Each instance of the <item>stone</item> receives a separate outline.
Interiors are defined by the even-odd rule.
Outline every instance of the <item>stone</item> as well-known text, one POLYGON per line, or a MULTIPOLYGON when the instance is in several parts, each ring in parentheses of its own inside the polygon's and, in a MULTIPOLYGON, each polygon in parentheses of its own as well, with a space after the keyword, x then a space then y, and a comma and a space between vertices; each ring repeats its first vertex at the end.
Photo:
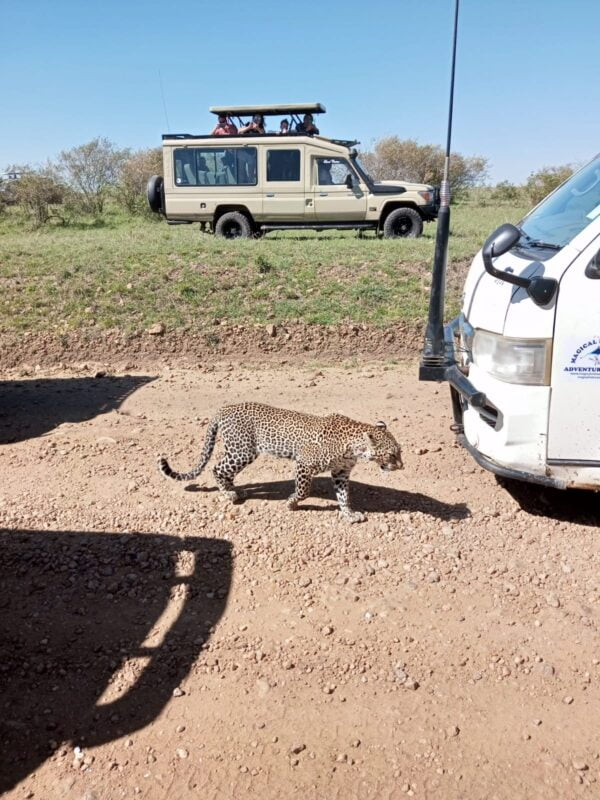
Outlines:
POLYGON ((588 769, 588 765, 584 759, 580 758, 575 758, 572 762, 573 768, 577 771, 585 771, 588 769))

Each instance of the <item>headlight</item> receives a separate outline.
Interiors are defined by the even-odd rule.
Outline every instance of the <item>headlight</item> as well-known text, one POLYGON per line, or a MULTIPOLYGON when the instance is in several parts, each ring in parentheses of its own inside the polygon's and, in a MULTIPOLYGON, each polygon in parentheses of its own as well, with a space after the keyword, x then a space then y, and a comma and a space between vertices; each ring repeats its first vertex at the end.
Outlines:
POLYGON ((481 330, 476 330, 473 342, 473 361, 479 368, 500 380, 510 383, 530 385, 549 385, 551 358, 551 339, 520 339, 504 337, 481 330))
POLYGON ((418 191, 418 194, 424 199, 426 203, 431 203, 433 200, 433 193, 432 189, 427 191, 418 191))

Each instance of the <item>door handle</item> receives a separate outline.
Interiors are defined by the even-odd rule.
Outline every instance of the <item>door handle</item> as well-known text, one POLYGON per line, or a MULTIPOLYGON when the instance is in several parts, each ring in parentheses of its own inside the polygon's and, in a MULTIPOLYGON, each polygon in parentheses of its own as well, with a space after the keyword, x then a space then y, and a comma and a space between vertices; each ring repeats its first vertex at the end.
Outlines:
POLYGON ((322 197, 328 196, 328 193, 326 192, 321 192, 320 195, 322 197))
POLYGON ((273 193, 266 193, 266 197, 273 197, 276 195, 273 193))

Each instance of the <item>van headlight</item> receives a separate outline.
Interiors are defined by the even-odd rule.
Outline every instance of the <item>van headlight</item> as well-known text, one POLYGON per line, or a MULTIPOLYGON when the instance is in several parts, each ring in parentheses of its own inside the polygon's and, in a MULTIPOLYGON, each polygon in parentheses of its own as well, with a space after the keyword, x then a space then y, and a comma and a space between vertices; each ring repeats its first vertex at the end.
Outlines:
POLYGON ((551 350, 551 339, 521 339, 505 337, 482 330, 476 330, 473 341, 473 360, 477 367, 500 380, 510 383, 529 385, 550 385, 551 350))

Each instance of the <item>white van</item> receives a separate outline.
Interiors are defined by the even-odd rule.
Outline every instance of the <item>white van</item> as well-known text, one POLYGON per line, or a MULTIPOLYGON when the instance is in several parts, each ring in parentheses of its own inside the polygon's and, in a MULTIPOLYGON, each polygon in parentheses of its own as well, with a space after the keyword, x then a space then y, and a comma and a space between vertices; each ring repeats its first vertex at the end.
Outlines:
MULTIPOLYGON (((600 489, 600 154, 534 208, 517 226, 504 225, 491 235, 473 261, 465 285, 461 315, 446 327, 447 357, 443 368, 451 386, 456 430, 462 443, 481 465, 497 474, 560 488, 600 489)), ((428 367, 421 367, 426 380, 428 367)))

